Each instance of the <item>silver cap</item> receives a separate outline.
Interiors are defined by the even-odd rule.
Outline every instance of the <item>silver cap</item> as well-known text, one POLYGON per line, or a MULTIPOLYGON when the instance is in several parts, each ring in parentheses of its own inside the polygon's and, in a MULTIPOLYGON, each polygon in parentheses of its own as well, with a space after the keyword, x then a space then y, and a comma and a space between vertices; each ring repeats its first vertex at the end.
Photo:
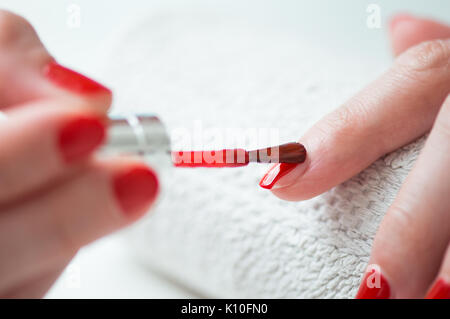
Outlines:
POLYGON ((110 120, 109 124, 107 141, 101 151, 102 154, 113 155, 135 155, 142 156, 147 163, 158 169, 171 165, 170 139, 162 122, 155 115, 140 115, 126 114, 124 115, 109 115, 110 120))

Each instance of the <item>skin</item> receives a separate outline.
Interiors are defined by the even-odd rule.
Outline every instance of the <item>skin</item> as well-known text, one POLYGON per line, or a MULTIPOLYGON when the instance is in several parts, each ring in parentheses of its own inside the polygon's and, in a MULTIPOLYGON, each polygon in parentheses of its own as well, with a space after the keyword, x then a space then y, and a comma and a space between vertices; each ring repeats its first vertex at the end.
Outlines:
POLYGON ((134 158, 116 158, 100 159, 91 154, 74 162, 65 163, 55 141, 63 124, 81 116, 104 116, 111 103, 112 97, 110 93, 102 93, 86 96, 82 96, 57 86, 43 76, 42 69, 53 59, 42 44, 32 26, 23 18, 5 11, 0 11, 0 110, 8 115, 8 121, 0 121, 0 245, 0 297, 15 298, 19 297, 28 298, 42 297, 52 285, 80 247, 100 237, 126 226, 141 216, 152 202, 132 214, 125 214, 112 189, 112 180, 116 175, 144 165, 134 158))
POLYGON ((271 190, 279 198, 292 201, 305 200, 318 195, 357 174, 381 156, 402 146, 431 131, 426 143, 416 163, 384 218, 376 235, 369 264, 379 265, 391 288, 391 298, 423 298, 435 280, 443 278, 450 283, 450 254, 448 250, 450 239, 450 60, 450 27, 434 21, 403 14, 393 18, 390 27, 390 38, 396 59, 388 71, 340 107, 314 125, 300 140, 308 151, 308 161, 280 179, 271 190))

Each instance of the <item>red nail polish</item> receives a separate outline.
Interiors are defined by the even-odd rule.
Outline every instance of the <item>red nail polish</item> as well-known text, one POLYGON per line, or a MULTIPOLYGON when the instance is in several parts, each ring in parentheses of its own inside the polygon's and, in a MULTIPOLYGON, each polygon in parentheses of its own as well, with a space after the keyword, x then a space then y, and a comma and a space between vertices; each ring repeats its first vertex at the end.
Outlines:
POLYGON ((444 279, 439 279, 433 286, 427 294, 425 298, 426 299, 450 299, 450 283, 443 280, 444 279))
POLYGON ((390 299, 390 287, 385 277, 380 272, 375 269, 371 269, 373 270, 366 272, 365 276, 361 283, 359 290, 355 298, 358 299, 390 299))
POLYGON ((67 68, 62 66, 55 62, 51 62, 44 68, 44 75, 51 81, 57 85, 72 91, 76 93, 86 95, 93 94, 97 94, 104 93, 109 94, 112 92, 110 90, 97 82, 92 80, 85 76, 79 73, 67 68))
POLYGON ((149 169, 145 167, 136 167, 136 168, 116 176, 114 180, 114 189, 115 195, 123 211, 127 215, 133 215, 145 209, 149 204, 155 200, 159 186, 158 180, 155 174, 149 169))
POLYGON ((294 169, 298 164, 282 163, 276 165, 269 170, 264 176, 261 180, 259 184, 262 188, 269 189, 270 189, 275 185, 277 181, 294 169))
POLYGON ((83 158, 90 154, 94 150, 105 140, 105 127, 101 120, 97 118, 93 118, 83 117, 70 121, 63 126, 60 132, 58 143, 63 159, 67 162, 72 162, 83 158))

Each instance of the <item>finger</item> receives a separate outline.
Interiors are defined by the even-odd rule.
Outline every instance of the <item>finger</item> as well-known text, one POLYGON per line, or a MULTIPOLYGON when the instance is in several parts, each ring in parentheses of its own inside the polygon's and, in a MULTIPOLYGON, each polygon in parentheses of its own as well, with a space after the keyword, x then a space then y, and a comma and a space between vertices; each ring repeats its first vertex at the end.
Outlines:
POLYGON ((450 299, 450 245, 449 245, 442 265, 439 273, 433 285, 426 295, 426 299, 450 299))
POLYGON ((450 27, 444 24, 431 20, 417 17, 407 14, 398 14, 392 18, 390 25, 390 32, 391 44, 395 57, 409 48, 422 42, 438 39, 443 39, 450 38, 450 27))
POLYGON ((306 133, 300 140, 308 152, 308 158, 305 163, 296 166, 282 165, 265 176, 259 185, 273 190, 274 194, 282 199, 298 200, 311 198, 350 178, 368 166, 381 156, 419 137, 430 129, 438 111, 450 88, 450 40, 437 40, 423 43, 409 50, 399 57, 393 67, 372 84, 367 87, 337 110, 326 116, 310 129, 306 133))
POLYGON ((10 256, 0 261, 0 285, 4 288, 13 287, 24 278, 32 277, 54 267, 71 256, 82 246, 98 238, 127 225, 139 218, 155 200, 158 190, 158 181, 154 172, 136 160, 124 158, 92 163, 90 168, 70 181, 20 205, 14 206, 0 214, 0 256, 10 256))
POLYGON ((30 104, 8 112, 8 120, 0 122, 0 138, 1 142, 0 151, 0 205, 13 201, 19 197, 38 190, 63 177, 73 168, 75 164, 79 165, 88 158, 91 153, 101 145, 105 138, 105 125, 102 118, 98 114, 91 111, 83 104, 75 107, 72 100, 48 100, 30 104))
POLYGON ((98 83, 76 72, 72 71, 57 64, 45 48, 33 27, 23 18, 8 11, 0 10, 0 108, 5 108, 33 100, 70 95, 74 98, 89 99, 91 106, 106 112, 111 102, 111 91, 98 83))
POLYGON ((56 281, 59 278, 71 259, 72 258, 68 258, 65 261, 47 273, 41 274, 36 278, 30 279, 25 279, 24 283, 14 288, 0 297, 3 298, 16 299, 43 298, 56 281))
POLYGON ((357 297, 377 297, 380 291, 384 291, 384 298, 389 295, 385 292, 389 289, 391 298, 423 298, 430 284, 436 276, 444 254, 450 241, 450 137, 450 95, 446 100, 424 147, 415 165, 402 186, 397 197, 384 218, 376 235, 370 260, 370 265, 379 265, 381 274, 385 278, 381 280, 383 287, 369 288, 367 278, 363 281, 357 297))

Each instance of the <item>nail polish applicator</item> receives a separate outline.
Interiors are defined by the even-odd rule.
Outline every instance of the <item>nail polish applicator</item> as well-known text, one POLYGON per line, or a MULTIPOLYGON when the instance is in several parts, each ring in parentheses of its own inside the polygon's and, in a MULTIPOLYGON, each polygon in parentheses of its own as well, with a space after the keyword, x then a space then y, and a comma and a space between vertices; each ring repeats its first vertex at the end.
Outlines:
POLYGON ((150 164, 157 165, 164 163, 172 165, 176 167, 187 167, 191 168, 200 167, 218 168, 219 167, 239 167, 248 165, 250 163, 288 163, 292 164, 305 162, 306 156, 306 151, 303 145, 299 143, 289 143, 266 148, 248 151, 244 149, 233 149, 190 151, 172 151, 170 145, 170 138, 163 124, 158 117, 151 115, 122 115, 109 117, 108 139, 101 153, 110 154, 120 154, 139 155, 147 159, 150 164))

